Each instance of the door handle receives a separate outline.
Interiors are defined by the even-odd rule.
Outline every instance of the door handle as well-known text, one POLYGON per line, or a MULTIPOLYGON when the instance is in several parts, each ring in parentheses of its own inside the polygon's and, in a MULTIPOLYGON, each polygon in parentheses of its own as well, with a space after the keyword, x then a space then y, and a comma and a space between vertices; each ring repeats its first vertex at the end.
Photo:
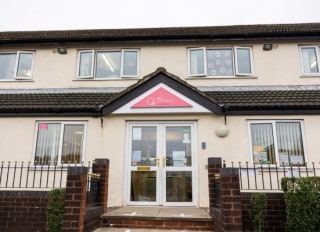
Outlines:
POLYGON ((160 158, 156 158, 157 166, 158 168, 160 165, 160 158))
POLYGON ((162 162, 162 166, 165 167, 166 167, 166 162, 167 158, 165 157, 163 157, 162 162))

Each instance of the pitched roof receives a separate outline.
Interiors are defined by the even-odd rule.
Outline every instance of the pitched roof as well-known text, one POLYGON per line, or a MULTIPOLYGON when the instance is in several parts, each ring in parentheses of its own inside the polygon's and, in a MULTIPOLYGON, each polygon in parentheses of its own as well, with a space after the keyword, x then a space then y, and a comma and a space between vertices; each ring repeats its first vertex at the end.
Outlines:
POLYGON ((215 100, 226 109, 229 114, 285 114, 312 113, 320 113, 320 89, 312 89, 300 90, 296 89, 278 90, 263 90, 258 90, 222 91, 208 91, 204 93, 215 100))
POLYGON ((179 92, 199 103, 216 114, 221 114, 225 110, 227 114, 240 115, 261 115, 314 114, 320 114, 320 85, 304 86, 260 86, 238 87, 222 87, 208 86, 195 88, 177 77, 167 72, 164 68, 159 68, 153 73, 145 77, 135 84, 127 88, 94 88, 64 89, 10 90, 0 89, 0 116, 97 116, 109 114, 145 91, 158 83, 164 83, 179 92))
POLYGON ((74 115, 98 116, 100 111, 100 107, 117 94, 113 92, 96 91, 98 92, 86 91, 74 91, 69 92, 65 91, 47 91, 41 92, 32 90, 20 92, 19 89, 8 93, 4 92, 0 92, 0 115, 5 116, 15 116, 53 115, 74 115))
POLYGON ((189 98, 216 114, 221 114, 222 110, 214 99, 209 97, 204 94, 199 90, 193 86, 182 80, 178 77, 168 72, 167 72, 165 68, 160 67, 154 72, 146 76, 142 79, 121 92, 114 98, 112 99, 103 106, 103 114, 107 114, 111 113, 122 106, 145 92, 158 84, 163 83, 180 93, 189 98))
POLYGON ((260 38, 265 40, 269 38, 294 38, 298 37, 302 38, 313 37, 319 37, 320 33, 320 23, 303 23, 301 24, 274 24, 252 25, 217 26, 185 27, 157 28, 116 29, 101 29, 79 30, 42 31, 26 31, 0 32, 0 45, 11 44, 40 43, 56 43, 93 42, 113 42, 139 41, 143 42, 152 41, 183 41, 206 40, 225 40, 254 39, 260 38))

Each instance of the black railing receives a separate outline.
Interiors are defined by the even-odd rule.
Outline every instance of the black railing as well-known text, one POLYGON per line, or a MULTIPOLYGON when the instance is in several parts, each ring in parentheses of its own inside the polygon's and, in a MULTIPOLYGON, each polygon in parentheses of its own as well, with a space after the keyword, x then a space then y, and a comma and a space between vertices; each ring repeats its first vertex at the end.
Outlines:
POLYGON ((99 204, 100 199, 100 175, 98 174, 93 174, 89 173, 87 177, 87 193, 86 204, 89 206, 94 206, 99 204))
MULTIPOLYGON (((270 164, 256 163, 250 164, 247 162, 243 163, 239 162, 236 166, 234 162, 231 162, 231 167, 239 168, 240 182, 240 187, 242 191, 251 190, 281 191, 281 179, 284 177, 295 177, 320 176, 320 165, 313 162, 309 165, 307 163, 301 164, 294 164, 284 165, 270 164)), ((228 166, 225 160, 223 166, 228 166)))
POLYGON ((220 198, 221 200, 220 188, 221 184, 220 179, 220 174, 215 174, 214 183, 215 187, 214 188, 214 205, 216 206, 220 206, 220 198))
MULTIPOLYGON (((68 167, 73 166, 83 166, 83 164, 59 164, 55 163, 52 165, 37 164, 33 164, 30 162, 6 162, 8 163, 2 162, 0 164, 0 188, 17 188, 34 189, 39 188, 43 189, 64 188, 66 185, 66 180, 68 167)), ((90 169, 90 162, 89 167, 90 169)))

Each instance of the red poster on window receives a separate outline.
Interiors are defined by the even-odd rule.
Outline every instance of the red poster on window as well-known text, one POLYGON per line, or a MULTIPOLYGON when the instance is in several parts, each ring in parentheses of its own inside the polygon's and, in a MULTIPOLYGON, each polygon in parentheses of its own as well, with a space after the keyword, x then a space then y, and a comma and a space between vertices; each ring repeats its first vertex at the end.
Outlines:
POLYGON ((44 123, 40 123, 42 124, 39 124, 39 130, 47 130, 48 128, 48 124, 44 123))
POLYGON ((192 105, 175 95, 171 93, 165 89, 161 87, 160 88, 156 90, 135 104, 130 108, 159 108, 164 107, 162 108, 169 107, 192 107, 192 105))

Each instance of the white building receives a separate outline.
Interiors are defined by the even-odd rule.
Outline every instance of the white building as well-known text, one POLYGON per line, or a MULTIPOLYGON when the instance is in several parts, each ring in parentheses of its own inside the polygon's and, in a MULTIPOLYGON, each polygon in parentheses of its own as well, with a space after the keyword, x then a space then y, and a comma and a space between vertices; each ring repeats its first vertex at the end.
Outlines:
POLYGON ((290 24, 286 25, 265 25, 140 29, 58 31, 14 32, 0 32, 0 156, 3 161, 30 161, 34 164, 86 163, 97 158, 106 158, 110 159, 109 206, 140 205, 193 206, 208 207, 208 182, 206 165, 208 157, 221 157, 227 161, 270 162, 273 166, 318 161, 320 150, 318 139, 320 135, 320 68, 319 64, 320 24, 290 24))

